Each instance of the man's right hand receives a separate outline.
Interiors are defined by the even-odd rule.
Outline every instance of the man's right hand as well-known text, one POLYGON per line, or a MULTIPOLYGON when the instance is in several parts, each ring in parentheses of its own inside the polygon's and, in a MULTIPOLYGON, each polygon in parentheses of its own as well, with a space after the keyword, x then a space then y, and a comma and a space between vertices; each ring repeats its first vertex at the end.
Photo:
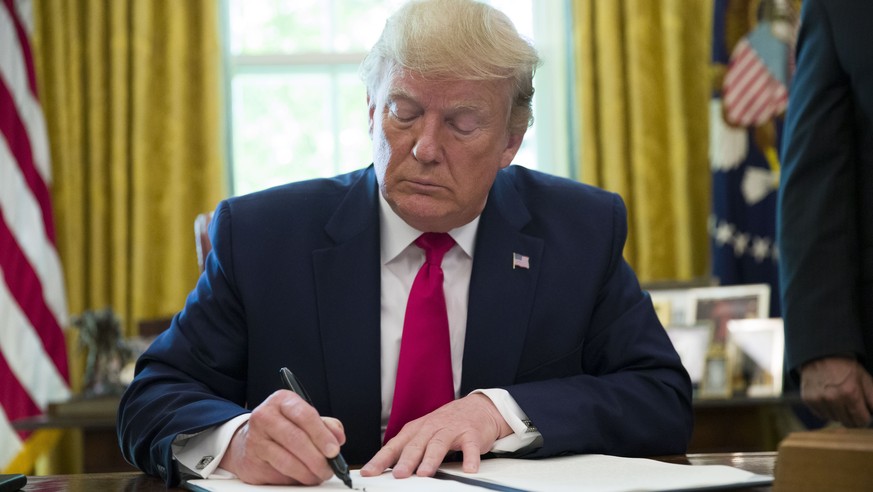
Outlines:
POLYGON ((873 420, 873 378, 860 363, 853 359, 844 357, 830 357, 811 361, 801 367, 801 395, 803 400, 817 416, 824 419, 837 421, 848 427, 862 427, 870 425, 873 420))
POLYGON ((331 478, 333 473, 325 458, 336 456, 345 440, 344 430, 340 421, 329 417, 320 417, 317 410, 292 391, 278 390, 252 411, 249 421, 236 431, 218 467, 233 473, 243 481, 250 484, 316 485, 331 478))

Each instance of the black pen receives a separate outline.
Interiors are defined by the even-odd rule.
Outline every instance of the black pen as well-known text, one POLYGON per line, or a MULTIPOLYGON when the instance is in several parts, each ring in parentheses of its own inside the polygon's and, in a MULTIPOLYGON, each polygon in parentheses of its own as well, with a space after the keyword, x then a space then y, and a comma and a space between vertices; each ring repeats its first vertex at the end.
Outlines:
MULTIPOLYGON (((294 374, 286 367, 280 369, 280 377, 285 388, 296 393, 308 403, 312 406, 312 401, 310 397, 303 386, 294 374)), ((349 488, 353 488, 348 465, 340 452, 334 458, 327 458, 329 464, 337 477, 349 488)))

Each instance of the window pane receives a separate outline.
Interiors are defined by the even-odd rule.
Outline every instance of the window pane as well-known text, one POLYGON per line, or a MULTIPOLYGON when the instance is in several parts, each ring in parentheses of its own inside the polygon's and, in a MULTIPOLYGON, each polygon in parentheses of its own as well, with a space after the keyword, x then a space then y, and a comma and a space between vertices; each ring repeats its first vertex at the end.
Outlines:
POLYGON ((330 52, 366 52, 378 38, 387 17, 402 4, 404 0, 229 0, 229 20, 231 35, 230 50, 232 55, 292 54, 330 52))
POLYGON ((233 78, 232 89, 234 188, 235 194, 241 194, 286 182, 333 174, 366 166, 370 161, 365 92, 355 72, 337 73, 240 74, 233 78))
POLYGON ((385 24, 386 19, 406 1, 404 0, 384 0, 380 1, 372 0, 333 0, 338 4, 336 9, 337 21, 333 49, 338 52, 367 52, 378 39, 385 24))
POLYGON ((533 11, 532 0, 487 0, 484 2, 500 10, 509 17, 520 34, 530 40, 534 40, 533 25, 533 11))
POLYGON ((249 55, 262 54, 314 52, 325 51, 325 25, 329 23, 328 3, 321 0, 229 0, 230 47, 231 55, 245 54, 249 55))
POLYGON ((343 73, 338 78, 338 92, 339 110, 338 114, 339 122, 335 171, 344 172, 364 167, 370 164, 372 160, 371 142, 368 131, 368 109, 366 97, 366 90, 355 71, 350 73, 343 73))

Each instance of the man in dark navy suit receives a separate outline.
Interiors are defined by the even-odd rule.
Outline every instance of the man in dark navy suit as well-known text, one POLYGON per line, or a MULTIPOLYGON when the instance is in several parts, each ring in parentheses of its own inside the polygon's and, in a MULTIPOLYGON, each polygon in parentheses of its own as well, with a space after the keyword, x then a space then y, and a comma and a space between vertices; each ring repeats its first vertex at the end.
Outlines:
MULTIPOLYGON (((483 454, 543 457, 576 452, 644 456, 684 453, 691 431, 691 388, 688 376, 622 252, 627 232, 625 207, 618 196, 575 182, 510 165, 531 122, 532 78, 539 57, 501 12, 469 0, 411 2, 388 20, 382 36, 363 64, 374 158, 372 167, 334 178, 295 183, 221 202, 209 227, 213 247, 204 272, 183 309, 138 362, 136 378, 122 399, 117 423, 122 451, 133 464, 174 484, 183 476, 235 475, 248 483, 319 483, 332 475, 325 459, 341 451, 348 462, 364 465, 360 475, 377 475, 392 467, 395 478, 433 474, 446 456, 457 451, 466 471, 475 472, 483 454), (445 403, 389 432, 407 333, 404 315, 417 272, 426 258, 416 239, 424 232, 452 238, 441 264, 446 317, 449 394, 445 403), (278 368, 287 366, 306 383, 313 405, 279 387, 278 368)), ((428 367, 411 378, 413 389, 427 393, 430 385, 415 381, 430 376, 428 367)))
POLYGON ((873 29, 873 2, 866 0, 804 0, 797 50, 796 70, 786 119, 782 153, 783 163, 779 216, 780 271, 786 339, 786 362, 793 375, 800 377, 802 399, 817 416, 853 427, 873 425, 873 242, 873 60, 867 39, 873 29))

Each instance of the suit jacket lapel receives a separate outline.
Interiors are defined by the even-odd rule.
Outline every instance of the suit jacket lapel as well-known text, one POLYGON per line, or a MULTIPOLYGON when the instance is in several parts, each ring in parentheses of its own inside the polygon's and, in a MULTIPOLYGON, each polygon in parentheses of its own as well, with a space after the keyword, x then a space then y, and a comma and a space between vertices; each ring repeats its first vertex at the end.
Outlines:
POLYGON ((380 251, 379 246, 378 189, 373 171, 370 167, 351 188, 348 194, 325 227, 325 231, 335 242, 336 246, 312 252, 324 362, 332 412, 357 438, 348 442, 345 448, 356 448, 357 452, 350 449, 349 455, 371 456, 380 446, 381 403, 380 378, 380 251))
POLYGON ((478 388, 487 388, 513 384, 523 348, 541 263, 543 244, 542 239, 524 234, 521 230, 530 220, 530 214, 506 172, 499 172, 479 224, 470 287, 461 390, 462 395, 478 388), (513 268, 513 252, 529 257, 529 268, 513 268))

